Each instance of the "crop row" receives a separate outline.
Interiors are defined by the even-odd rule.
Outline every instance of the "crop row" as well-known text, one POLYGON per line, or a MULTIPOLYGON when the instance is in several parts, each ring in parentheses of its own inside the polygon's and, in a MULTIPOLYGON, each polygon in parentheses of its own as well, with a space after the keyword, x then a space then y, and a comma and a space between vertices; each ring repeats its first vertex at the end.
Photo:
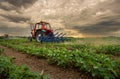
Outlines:
POLYGON ((56 48, 43 47, 39 48, 33 45, 32 47, 32 45, 28 46, 24 45, 23 44, 19 42, 19 44, 15 44, 15 42, 13 45, 13 42, 1 42, 2 45, 12 48, 16 50, 24 52, 31 55, 35 55, 35 56, 47 58, 48 62, 50 63, 54 63, 58 65, 63 67, 67 67, 72 66, 77 67, 78 70, 81 70, 87 72, 85 73, 90 73, 93 77, 97 76, 99 78, 110 79, 114 79, 119 77, 120 75, 120 63, 110 59, 109 58, 107 55, 101 53, 97 54, 96 51, 97 50, 92 49, 94 48, 84 47, 83 45, 79 48, 81 49, 74 49, 74 51, 69 50, 65 48, 56 47, 56 48))
MULTIPOLYGON (((24 65, 20 66, 17 66, 12 63, 12 59, 4 56, 0 55, 0 79, 48 79, 48 76, 44 74, 43 73, 39 74, 35 72, 30 71, 28 67, 29 66, 24 65)), ((3 49, 0 48, 0 52, 3 52, 3 49)))
POLYGON ((0 49, 0 56, 1 54, 4 50, 1 48, 0 49))
POLYGON ((14 39, 6 40, 0 39, 0 42, 6 42, 7 44, 7 42, 15 45, 18 44, 24 46, 30 46, 41 47, 52 48, 50 49, 54 48, 58 48, 63 49, 65 48, 70 51, 73 51, 77 49, 79 50, 84 49, 88 49, 96 51, 95 53, 97 53, 110 54, 116 56, 120 55, 120 45, 102 45, 96 46, 88 44, 63 44, 65 43, 61 44, 60 43, 58 44, 50 44, 52 43, 43 44, 39 45, 41 44, 34 42, 27 42, 27 40, 25 39, 14 39))
POLYGON ((98 53, 102 53, 116 55, 114 56, 119 55, 120 55, 120 45, 102 45, 100 46, 96 49, 98 53))

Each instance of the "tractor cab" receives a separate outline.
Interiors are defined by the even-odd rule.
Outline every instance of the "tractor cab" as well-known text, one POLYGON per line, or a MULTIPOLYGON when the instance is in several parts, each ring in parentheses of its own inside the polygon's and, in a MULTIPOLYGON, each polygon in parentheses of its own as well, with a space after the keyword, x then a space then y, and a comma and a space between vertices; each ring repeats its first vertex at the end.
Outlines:
POLYGON ((47 30, 51 30, 51 27, 49 23, 41 21, 41 22, 35 24, 35 29, 47 30))
POLYGON ((44 30, 52 30, 52 29, 49 23, 41 21, 41 22, 35 24, 31 24, 31 31, 44 30))

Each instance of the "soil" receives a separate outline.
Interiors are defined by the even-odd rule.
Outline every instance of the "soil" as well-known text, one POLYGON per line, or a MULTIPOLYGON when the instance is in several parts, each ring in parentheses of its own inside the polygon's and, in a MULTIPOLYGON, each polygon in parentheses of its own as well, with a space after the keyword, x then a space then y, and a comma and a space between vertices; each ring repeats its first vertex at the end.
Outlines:
POLYGON ((29 66, 30 70, 35 71, 40 73, 43 69, 44 71, 45 72, 43 73, 48 74, 49 78, 50 79, 92 79, 92 77, 87 74, 86 74, 82 72, 77 71, 77 69, 73 68, 61 68, 56 65, 52 65, 48 64, 47 60, 42 58, 40 58, 33 56, 28 55, 22 52, 19 52, 6 47, 0 46, 0 48, 3 48, 4 50, 3 54, 9 57, 10 57, 14 58, 13 62, 14 64, 19 66, 25 64, 29 66))

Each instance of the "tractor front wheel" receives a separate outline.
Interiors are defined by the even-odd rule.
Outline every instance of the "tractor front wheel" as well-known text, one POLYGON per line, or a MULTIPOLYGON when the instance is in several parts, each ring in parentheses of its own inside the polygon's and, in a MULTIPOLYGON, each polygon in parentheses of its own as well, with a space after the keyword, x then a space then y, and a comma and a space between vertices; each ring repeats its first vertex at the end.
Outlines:
POLYGON ((32 41, 32 37, 30 35, 28 38, 29 43, 30 42, 32 41))

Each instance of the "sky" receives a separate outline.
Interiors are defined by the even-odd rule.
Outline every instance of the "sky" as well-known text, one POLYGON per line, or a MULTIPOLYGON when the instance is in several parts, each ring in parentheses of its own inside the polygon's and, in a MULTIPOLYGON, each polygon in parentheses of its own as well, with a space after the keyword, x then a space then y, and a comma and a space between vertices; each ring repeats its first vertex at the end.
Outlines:
POLYGON ((35 23, 41 21, 46 21, 50 23, 53 29, 53 30, 58 29, 60 29, 57 31, 67 33, 67 36, 80 37, 94 37, 113 36, 120 36, 120 0, 0 0, 0 35, 6 34, 18 36, 30 36, 30 23, 35 23))

